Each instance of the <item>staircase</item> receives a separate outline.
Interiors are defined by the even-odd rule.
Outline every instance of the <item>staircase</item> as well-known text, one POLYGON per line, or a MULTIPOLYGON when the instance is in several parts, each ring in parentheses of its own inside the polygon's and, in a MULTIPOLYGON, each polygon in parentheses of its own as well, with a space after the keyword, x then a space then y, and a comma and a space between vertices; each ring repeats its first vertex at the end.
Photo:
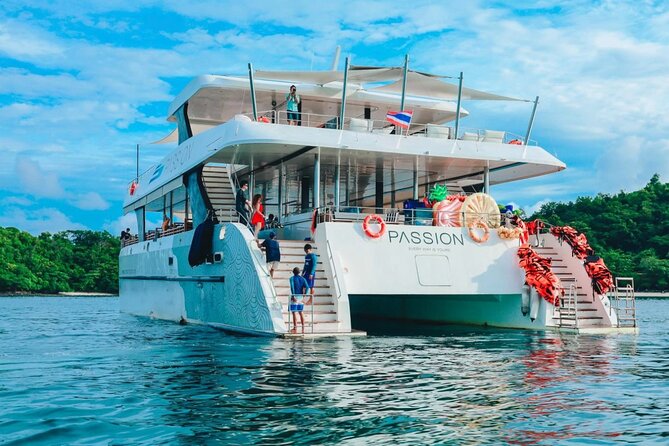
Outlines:
POLYGON ((610 328, 611 324, 607 310, 601 300, 600 296, 594 293, 590 280, 581 261, 571 255, 571 248, 566 244, 561 244, 552 234, 541 234, 542 246, 532 248, 540 255, 552 259, 551 271, 560 279, 565 290, 565 295, 561 298, 560 307, 554 310, 554 321, 559 328, 581 329, 586 328, 610 328))
POLYGON ((224 164, 208 164, 203 167, 202 178, 206 191, 216 216, 219 222, 238 222, 238 217, 235 208, 235 192, 230 175, 229 166, 224 164))
MULTIPOLYGON (((314 242, 309 242, 314 249, 314 253, 319 256, 317 265, 315 283, 315 292, 313 302, 313 319, 312 315, 312 306, 305 304, 303 313, 305 321, 305 333, 328 333, 339 333, 339 326, 331 278, 326 275, 323 265, 324 252, 319 252, 318 248, 314 242)), ((292 270, 296 267, 302 270, 305 255, 303 247, 308 242, 296 240, 279 240, 281 251, 281 261, 278 269, 274 273, 273 283, 279 300, 282 306, 284 319, 288 324, 289 318, 288 306, 290 295, 290 289, 289 278, 293 275, 292 270)), ((301 326, 298 319, 298 333, 301 333, 301 326)), ((305 297, 306 302, 309 297, 305 297)))

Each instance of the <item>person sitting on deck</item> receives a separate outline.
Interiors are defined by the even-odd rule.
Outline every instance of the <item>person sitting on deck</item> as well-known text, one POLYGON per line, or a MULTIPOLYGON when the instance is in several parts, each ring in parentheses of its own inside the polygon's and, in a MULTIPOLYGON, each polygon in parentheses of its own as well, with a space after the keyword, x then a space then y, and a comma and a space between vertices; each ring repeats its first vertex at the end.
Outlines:
POLYGON ((293 275, 289 280, 291 292, 289 306, 289 310, 292 316, 293 322, 293 329, 291 330, 292 334, 297 332, 297 314, 299 314, 302 327, 302 333, 304 333, 304 318, 303 314, 304 304, 303 299, 307 292, 308 288, 306 280, 300 275, 300 271, 298 267, 293 268, 293 275))
POLYGON ((166 215, 164 215, 164 216, 161 228, 163 232, 170 228, 171 222, 170 218, 166 215))

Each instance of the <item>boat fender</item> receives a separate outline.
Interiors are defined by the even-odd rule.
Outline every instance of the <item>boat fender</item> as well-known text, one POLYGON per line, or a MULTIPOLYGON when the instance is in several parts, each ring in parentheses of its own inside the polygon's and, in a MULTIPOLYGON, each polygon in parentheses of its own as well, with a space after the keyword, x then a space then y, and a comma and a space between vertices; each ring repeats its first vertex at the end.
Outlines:
POLYGON ((531 289, 529 285, 525 284, 522 288, 521 297, 521 311, 523 315, 523 316, 527 316, 530 310, 530 297, 531 289))
POLYGON ((318 210, 314 209, 312 213, 312 218, 310 230, 312 236, 312 240, 315 233, 318 221, 318 210))
POLYGON ((379 238, 385 233, 386 229, 386 224, 384 220, 379 216, 375 214, 372 214, 365 217, 363 221, 362 227, 365 234, 371 238, 379 238), (370 224, 373 224, 372 220, 379 225, 378 231, 375 231, 370 228, 370 224))
POLYGON ((470 238, 477 243, 485 243, 489 238, 490 234, 488 225, 483 221, 481 219, 477 219, 469 226, 468 231, 470 238), (477 228, 483 229, 483 233, 480 237, 476 231, 477 228))
POLYGON ((538 315, 540 303, 541 303, 541 299, 537 290, 533 286, 530 291, 530 309, 529 313, 530 319, 533 323, 535 321, 538 315))

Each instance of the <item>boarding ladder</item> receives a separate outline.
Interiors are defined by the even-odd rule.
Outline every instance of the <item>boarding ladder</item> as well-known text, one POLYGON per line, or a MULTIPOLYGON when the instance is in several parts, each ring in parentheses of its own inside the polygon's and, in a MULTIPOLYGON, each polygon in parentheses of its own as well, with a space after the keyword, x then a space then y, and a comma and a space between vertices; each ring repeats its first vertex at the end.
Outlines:
POLYGON ((578 307, 576 285, 576 280, 570 277, 568 278, 562 278, 561 281, 563 284, 565 291, 560 298, 560 302, 558 324, 560 328, 578 328, 578 307))
POLYGON ((613 291, 613 297, 611 301, 611 311, 615 311, 617 318, 618 327, 637 327, 636 310, 634 283, 634 279, 630 277, 615 277, 615 287, 613 291))

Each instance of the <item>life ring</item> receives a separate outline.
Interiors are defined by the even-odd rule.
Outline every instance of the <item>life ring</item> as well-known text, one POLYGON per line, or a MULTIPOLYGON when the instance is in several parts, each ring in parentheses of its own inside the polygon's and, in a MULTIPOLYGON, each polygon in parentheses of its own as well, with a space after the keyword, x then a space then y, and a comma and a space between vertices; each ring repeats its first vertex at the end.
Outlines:
POLYGON ((510 141, 509 140, 508 144, 517 145, 523 145, 523 142, 519 139, 515 139, 510 141))
POLYGON ((129 191, 130 196, 133 196, 136 190, 138 184, 136 183, 138 182, 133 181, 130 186, 129 191))
POLYGON ((269 118, 265 116, 262 116, 258 118, 258 122, 265 123, 270 123, 270 119, 269 118))
POLYGON ((365 217, 363 221, 362 228, 366 235, 372 238, 378 238, 382 236, 385 232, 386 228, 386 224, 384 220, 379 216, 375 214, 373 214, 365 217), (370 225, 370 221, 371 223, 374 219, 380 226, 379 230, 375 231, 371 230, 370 225))
POLYGON ((490 234, 488 225, 482 220, 478 219, 469 225, 468 230, 469 235, 471 239, 477 243, 485 243, 489 238, 490 234), (478 235, 474 229, 479 228, 483 229, 483 235, 481 236, 478 235))

